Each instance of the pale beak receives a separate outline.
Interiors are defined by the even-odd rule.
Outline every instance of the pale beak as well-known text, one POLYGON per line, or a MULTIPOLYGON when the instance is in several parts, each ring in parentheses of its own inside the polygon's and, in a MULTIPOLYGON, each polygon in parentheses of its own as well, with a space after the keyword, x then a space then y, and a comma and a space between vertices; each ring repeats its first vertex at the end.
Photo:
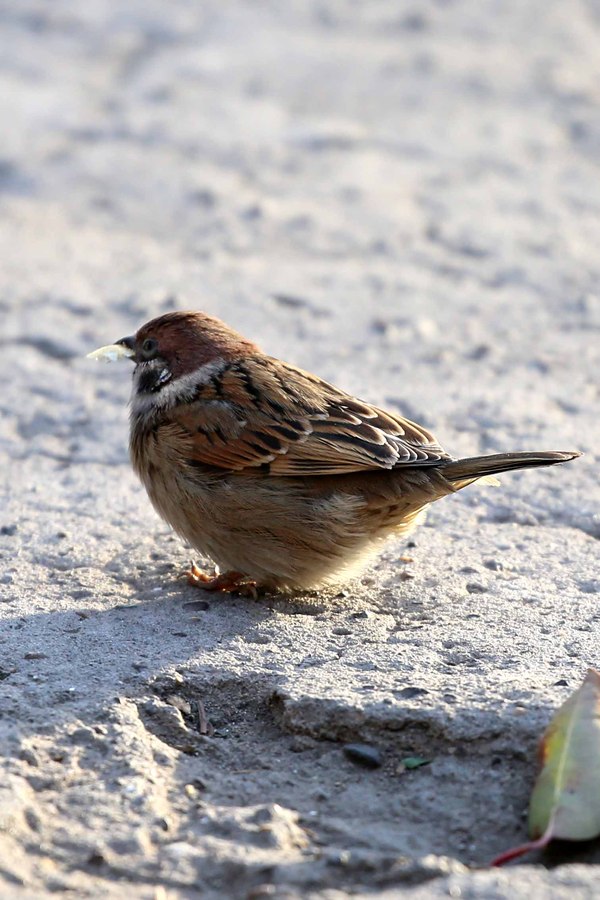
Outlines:
POLYGON ((107 345, 87 354, 87 358, 98 360, 105 362, 114 362, 121 359, 128 358, 133 358, 135 355, 132 338, 125 338, 114 344, 107 345))

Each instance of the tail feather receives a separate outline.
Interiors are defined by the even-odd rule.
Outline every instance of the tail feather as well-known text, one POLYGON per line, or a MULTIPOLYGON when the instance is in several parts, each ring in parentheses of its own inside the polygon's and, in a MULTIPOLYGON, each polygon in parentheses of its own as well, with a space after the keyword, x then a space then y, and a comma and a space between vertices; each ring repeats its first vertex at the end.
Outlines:
POLYGON ((451 483, 468 482, 487 476, 518 469, 552 465, 574 459, 582 455, 580 452, 540 451, 542 452, 515 452, 468 458, 440 463, 440 471, 451 483))

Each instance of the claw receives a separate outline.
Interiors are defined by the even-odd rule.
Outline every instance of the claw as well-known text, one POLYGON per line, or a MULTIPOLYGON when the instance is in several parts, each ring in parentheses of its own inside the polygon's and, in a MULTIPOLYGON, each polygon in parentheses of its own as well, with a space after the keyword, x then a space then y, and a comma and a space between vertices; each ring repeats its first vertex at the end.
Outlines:
POLYGON ((186 577, 187 581, 191 585, 201 586, 212 581, 218 576, 218 571, 214 577, 204 572, 192 561, 190 564, 190 568, 184 573, 182 577, 186 577))
POLYGON ((238 572, 232 571, 210 576, 201 570, 192 562, 191 566, 186 575, 189 584, 208 591, 217 591, 234 593, 258 599, 258 587, 257 582, 238 572))

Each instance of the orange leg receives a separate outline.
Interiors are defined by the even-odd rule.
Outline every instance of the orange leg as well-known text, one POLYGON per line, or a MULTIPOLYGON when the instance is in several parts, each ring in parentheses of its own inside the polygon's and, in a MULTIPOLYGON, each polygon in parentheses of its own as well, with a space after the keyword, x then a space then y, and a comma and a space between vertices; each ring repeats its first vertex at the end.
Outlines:
POLYGON ((258 594, 257 587, 257 583, 243 574, 235 571, 231 571, 211 576, 208 575, 201 570, 192 562, 190 569, 186 574, 188 583, 204 590, 237 593, 257 599, 258 594))

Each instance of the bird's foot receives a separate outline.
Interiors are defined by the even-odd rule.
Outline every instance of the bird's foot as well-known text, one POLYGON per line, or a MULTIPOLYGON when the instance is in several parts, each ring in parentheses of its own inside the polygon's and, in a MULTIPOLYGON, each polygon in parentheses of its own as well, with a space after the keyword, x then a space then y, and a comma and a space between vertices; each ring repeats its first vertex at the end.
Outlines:
POLYGON ((211 576, 201 570, 192 562, 191 566, 186 574, 188 583, 207 591, 228 592, 251 597, 255 600, 258 596, 258 587, 257 583, 240 572, 230 571, 211 576))

